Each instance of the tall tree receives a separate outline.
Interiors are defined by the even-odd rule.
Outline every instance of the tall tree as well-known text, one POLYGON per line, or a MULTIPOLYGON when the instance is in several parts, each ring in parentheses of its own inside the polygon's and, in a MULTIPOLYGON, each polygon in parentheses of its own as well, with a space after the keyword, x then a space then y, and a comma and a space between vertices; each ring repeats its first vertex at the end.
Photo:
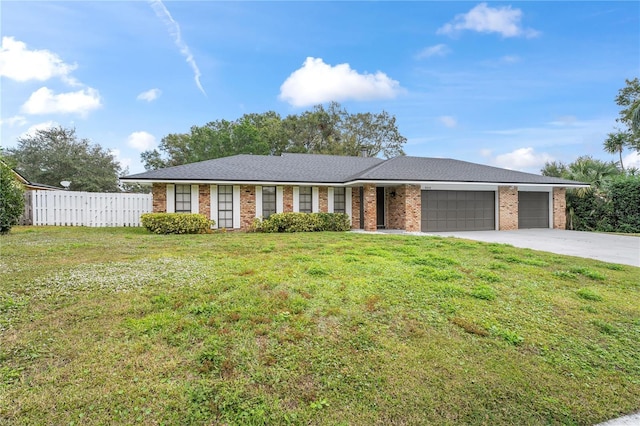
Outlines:
POLYGON ((626 144, 630 137, 629 132, 623 132, 619 131, 615 133, 609 133, 607 138, 604 143, 604 149, 607 153, 619 155, 619 161, 621 169, 624 171, 624 167, 622 154, 624 150, 626 144))
POLYGON ((391 157, 404 154, 402 147, 406 142, 406 138, 400 134, 394 117, 384 111, 376 114, 370 113, 350 114, 335 101, 326 106, 318 105, 298 115, 290 115, 283 119, 276 113, 272 111, 260 114, 246 114, 234 121, 220 120, 214 121, 202 126, 193 126, 188 134, 170 134, 163 138, 158 150, 147 151, 140 154, 147 170, 240 154, 279 155, 284 152, 299 153, 310 153, 355 156, 359 155, 391 157))
POLYGON ((614 133, 610 133, 602 145, 605 151, 613 154, 618 153, 620 157, 620 164, 624 171, 622 160, 622 154, 625 148, 629 148, 640 152, 640 81, 637 77, 631 80, 625 79, 626 86, 619 90, 618 94, 615 99, 616 104, 621 107, 618 118, 616 120, 622 127, 614 133))
POLYGON ((97 144, 93 144, 87 139, 79 139, 76 135, 75 129, 68 129, 60 126, 44 130, 38 130, 33 134, 19 138, 17 147, 7 150, 8 156, 15 162, 17 170, 31 181, 55 186, 59 186, 61 181, 67 180, 71 182, 70 189, 78 191, 101 192, 119 192, 118 178, 121 171, 121 166, 110 152, 97 144))

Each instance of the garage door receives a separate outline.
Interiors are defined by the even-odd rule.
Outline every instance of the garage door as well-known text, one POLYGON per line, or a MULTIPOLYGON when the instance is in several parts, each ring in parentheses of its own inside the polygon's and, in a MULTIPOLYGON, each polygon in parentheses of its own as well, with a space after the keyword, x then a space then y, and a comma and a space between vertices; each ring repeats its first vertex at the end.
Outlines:
POLYGON ((495 191, 455 191, 429 190, 422 192, 421 197, 422 203, 421 230, 425 232, 448 231, 489 230, 495 230, 495 191))
POLYGON ((549 228, 549 192, 518 192, 518 228, 522 229, 531 228, 549 228))

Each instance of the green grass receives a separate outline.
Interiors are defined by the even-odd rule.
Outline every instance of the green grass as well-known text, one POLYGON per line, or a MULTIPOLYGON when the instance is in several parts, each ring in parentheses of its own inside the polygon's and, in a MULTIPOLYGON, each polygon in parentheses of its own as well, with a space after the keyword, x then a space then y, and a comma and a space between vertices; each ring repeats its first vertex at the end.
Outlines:
POLYGON ((43 228, 15 227, 10 235, 0 238, 0 424, 217 424, 240 425, 293 424, 369 425, 374 424, 592 424, 640 409, 640 269, 501 245, 432 237, 354 234, 274 234, 150 235, 141 229, 43 228))

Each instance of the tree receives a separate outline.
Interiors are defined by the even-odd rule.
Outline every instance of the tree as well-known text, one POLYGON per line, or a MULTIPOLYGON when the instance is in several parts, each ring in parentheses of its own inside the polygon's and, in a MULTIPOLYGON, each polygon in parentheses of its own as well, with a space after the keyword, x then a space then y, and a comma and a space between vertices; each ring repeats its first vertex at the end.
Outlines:
POLYGON ((91 144, 88 139, 78 139, 75 129, 68 129, 61 126, 44 130, 38 130, 33 134, 19 138, 17 148, 9 149, 7 154, 16 164, 16 168, 31 181, 59 187, 61 181, 67 180, 71 182, 70 189, 78 191, 101 192, 119 192, 118 180, 121 170, 120 165, 109 151, 96 144, 91 144))
POLYGON ((604 143, 604 149, 607 153, 614 154, 619 153, 619 161, 621 169, 624 171, 624 167, 622 154, 625 146, 630 137, 627 131, 624 133, 619 131, 615 133, 609 133, 607 138, 604 143))
POLYGON ((24 206, 23 189, 21 185, 17 180, 11 168, 9 167, 0 158, 0 234, 7 234, 13 225, 17 224, 20 217, 24 210, 24 206))
POLYGON ((619 113, 619 117, 615 120, 623 126, 614 133, 609 134, 603 145, 605 151, 612 154, 618 153, 620 157, 620 166, 624 170, 622 162, 622 154, 625 148, 629 148, 640 152, 640 80, 636 78, 632 80, 625 80, 626 86, 619 90, 618 94, 615 99, 616 104, 621 107, 619 113))
POLYGON ((387 158, 404 154, 402 147, 406 142, 406 138, 400 134, 394 117, 384 111, 376 114, 370 113, 350 114, 335 101, 326 106, 318 105, 298 115, 290 115, 283 119, 276 113, 272 111, 260 114, 246 114, 234 121, 220 120, 210 122, 203 126, 193 126, 188 134, 170 134, 163 138, 158 149, 141 153, 142 162, 148 170, 240 154, 279 155, 284 152, 297 153, 308 153, 355 156, 360 155, 373 156, 383 155, 387 158))

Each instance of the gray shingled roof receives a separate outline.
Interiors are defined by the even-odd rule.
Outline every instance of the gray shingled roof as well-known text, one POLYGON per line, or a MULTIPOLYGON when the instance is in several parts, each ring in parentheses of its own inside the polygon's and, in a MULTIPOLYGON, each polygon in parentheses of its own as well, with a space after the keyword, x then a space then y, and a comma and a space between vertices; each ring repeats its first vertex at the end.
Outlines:
POLYGON ((386 160, 375 158, 304 154, 284 154, 280 156, 238 155, 167 168, 126 176, 122 180, 149 181, 201 181, 274 182, 345 183, 357 181, 474 182, 520 184, 553 184, 566 186, 577 185, 582 183, 559 178, 548 177, 451 159, 401 156, 386 160))
POLYGON ((124 179, 161 180, 209 180, 213 181, 274 182, 342 183, 348 181, 350 177, 384 161, 378 158, 372 158, 303 154, 284 154, 280 156, 244 155, 238 155, 156 170, 128 176, 124 179))
POLYGON ((453 159, 401 156, 390 159, 371 169, 359 174, 356 180, 424 181, 463 182, 480 182, 524 184, 579 184, 579 182, 559 178, 549 177, 467 162, 453 159))

